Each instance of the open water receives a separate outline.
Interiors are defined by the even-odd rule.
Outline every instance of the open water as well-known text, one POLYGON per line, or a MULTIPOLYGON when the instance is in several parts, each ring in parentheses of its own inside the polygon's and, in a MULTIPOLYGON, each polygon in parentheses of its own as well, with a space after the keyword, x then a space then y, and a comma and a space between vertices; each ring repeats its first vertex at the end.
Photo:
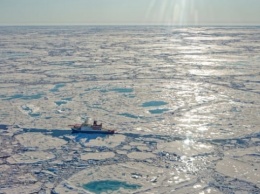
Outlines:
POLYGON ((260 193, 260 32, 260 27, 188 27, 158 26, 71 26, 5 27, 1 26, 0 31, 0 112, 0 193, 54 192, 59 193, 233 193, 260 193), (86 116, 96 119, 109 129, 116 129, 118 133, 112 136, 79 134, 71 134, 68 125, 82 122, 86 116))

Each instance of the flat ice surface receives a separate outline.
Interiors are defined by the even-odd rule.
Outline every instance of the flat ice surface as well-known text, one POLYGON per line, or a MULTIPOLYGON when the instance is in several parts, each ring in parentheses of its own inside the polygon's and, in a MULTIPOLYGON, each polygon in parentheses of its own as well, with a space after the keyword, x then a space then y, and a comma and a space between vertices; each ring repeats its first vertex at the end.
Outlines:
POLYGON ((112 26, 6 27, 0 26, 0 33, 0 193, 90 193, 83 185, 96 181, 118 183, 115 188, 107 192, 124 193, 260 193, 259 160, 260 130, 260 27, 189 27, 179 28, 168 26, 112 26), (82 134, 72 134, 68 125, 83 122, 87 115, 103 124, 104 128, 117 130, 117 135, 82 134), (126 185, 141 185, 136 188, 126 185))

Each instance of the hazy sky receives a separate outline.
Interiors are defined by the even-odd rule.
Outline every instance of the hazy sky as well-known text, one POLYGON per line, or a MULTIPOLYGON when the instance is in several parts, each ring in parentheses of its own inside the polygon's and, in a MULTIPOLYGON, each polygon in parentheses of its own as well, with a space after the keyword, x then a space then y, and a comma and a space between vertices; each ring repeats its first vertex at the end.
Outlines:
POLYGON ((260 0, 0 0, 0 25, 54 25, 58 24, 63 25, 72 24, 76 25, 81 24, 121 24, 125 25, 140 24, 156 24, 179 25, 203 25, 207 24, 212 25, 260 25, 260 0))

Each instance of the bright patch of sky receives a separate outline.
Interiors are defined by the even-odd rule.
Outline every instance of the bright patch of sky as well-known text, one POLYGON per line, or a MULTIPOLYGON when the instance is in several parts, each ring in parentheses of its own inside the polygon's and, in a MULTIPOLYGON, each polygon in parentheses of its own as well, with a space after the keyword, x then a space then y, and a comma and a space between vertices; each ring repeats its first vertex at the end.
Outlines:
POLYGON ((129 25, 138 24, 187 25, 260 25, 260 0, 0 0, 0 25, 65 25, 69 24, 78 25, 78 24, 85 25, 107 25, 112 24, 129 25))

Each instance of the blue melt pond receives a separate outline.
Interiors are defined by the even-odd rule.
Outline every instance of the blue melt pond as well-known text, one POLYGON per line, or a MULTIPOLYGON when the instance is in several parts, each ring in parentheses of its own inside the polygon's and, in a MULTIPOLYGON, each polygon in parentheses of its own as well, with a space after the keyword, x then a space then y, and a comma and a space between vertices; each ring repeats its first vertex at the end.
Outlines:
POLYGON ((17 95, 10 96, 10 97, 5 99, 5 100, 20 99, 25 100, 29 100, 38 99, 42 97, 42 94, 27 95, 19 94, 15 94, 17 95))
POLYGON ((137 116, 132 114, 126 113, 121 113, 123 114, 119 114, 119 115, 127 117, 136 119, 141 118, 137 116))
POLYGON ((160 106, 168 104, 169 103, 167 103, 163 101, 148 101, 150 102, 146 102, 142 104, 142 107, 149 107, 156 106, 160 106))
POLYGON ((60 105, 68 103, 65 101, 55 101, 56 105, 60 106, 60 105))
POLYGON ((6 98, 6 96, 2 95, 0 95, 0 98, 6 98))
POLYGON ((69 101, 72 101, 72 98, 70 97, 68 98, 63 98, 59 101, 55 101, 56 105, 61 106, 59 105, 65 104, 69 101))
POLYGON ((66 84, 60 83, 62 84, 57 84, 53 87, 55 88, 50 89, 51 92, 58 92, 60 88, 64 87, 66 84))
POLYGON ((15 59, 24 57, 29 56, 29 53, 23 52, 5 52, 0 54, 2 55, 0 56, 10 58, 12 59, 15 59))
POLYGON ((120 93, 129 93, 133 92, 133 89, 131 88, 115 88, 110 91, 112 91, 120 93))
POLYGON ((152 114, 160 114, 164 112, 171 110, 169 109, 156 109, 152 110, 150 110, 148 111, 152 114))
POLYGON ((135 98, 135 95, 131 94, 125 94, 125 97, 131 98, 135 98))
POLYGON ((133 190, 141 188, 141 186, 136 184, 129 184, 125 182, 113 180, 104 180, 100 181, 96 181, 90 182, 86 184, 83 185, 83 188, 91 192, 98 194, 100 194, 104 192, 107 193, 107 192, 111 192, 119 190, 121 188, 131 190, 129 189, 133 190))
POLYGON ((64 61, 61 63, 52 62, 48 63, 49 65, 58 66, 70 66, 74 64, 74 61, 64 61))
POLYGON ((28 114, 32 117, 38 117, 42 114, 38 113, 30 113, 28 114))
MULTIPOLYGON (((90 91, 94 91, 99 90, 101 89, 98 87, 95 87, 86 89, 84 90, 88 92, 90 91)), ((101 92, 107 92, 105 90, 103 91, 102 89, 101 92)))

